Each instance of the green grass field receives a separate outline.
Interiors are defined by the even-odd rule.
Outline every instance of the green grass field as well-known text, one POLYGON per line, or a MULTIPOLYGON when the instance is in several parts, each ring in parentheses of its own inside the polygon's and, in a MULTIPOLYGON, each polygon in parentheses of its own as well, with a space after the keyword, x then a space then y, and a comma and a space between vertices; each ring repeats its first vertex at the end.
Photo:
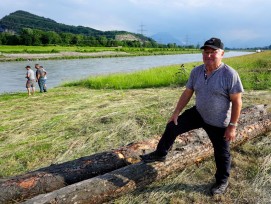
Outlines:
POLYGON ((94 47, 87 47, 67 46, 58 46, 60 45, 52 46, 20 46, 22 45, 14 46, 7 46, 1 45, 0 48, 0 52, 5 53, 48 53, 67 52, 85 52, 90 52, 109 51, 113 51, 117 48, 112 48, 94 47))
MULTIPOLYGON (((180 86, 185 85, 190 73, 191 69, 197 65, 201 64, 201 62, 197 63, 189 63, 184 65, 186 66, 175 65, 164 67, 154 68, 150 69, 127 74, 128 73, 120 74, 112 74, 105 76, 101 76, 91 77, 84 80, 77 81, 65 84, 64 86, 79 86, 91 88, 96 89, 123 89, 154 88, 172 86, 180 86)), ((271 53, 269 50, 268 52, 258 53, 247 55, 240 57, 236 57, 224 59, 224 62, 228 64, 237 70, 243 83, 245 89, 250 90, 260 90, 269 89, 271 86, 271 53)))
POLYGON ((145 55, 166 54, 175 54, 180 53, 178 54, 187 53, 196 53, 201 52, 197 49, 175 48, 147 48, 119 47, 100 47, 78 46, 61 46, 57 45, 37 46, 22 46, 20 45, 16 46, 4 45, 0 45, 0 53, 48 53, 69 52, 92 52, 113 51, 119 51, 126 52, 131 54, 140 55, 145 55))
MULTIPOLYGON (((92 78, 60 87, 54 88, 43 94, 37 93, 33 96, 28 97, 26 93, 0 94, 0 180, 8 177, 17 175, 56 163, 60 163, 96 153, 120 147, 135 141, 139 141, 162 134, 167 120, 171 114, 182 91, 187 72, 197 63, 185 64, 185 71, 179 69, 180 65, 165 67, 132 73, 127 75, 121 75, 122 80, 114 75, 92 78), (155 79, 157 74, 161 80, 155 79), (130 83, 125 82, 126 77, 130 83), (112 77, 109 81, 107 77, 112 77)), ((271 169, 271 135, 268 133, 233 150, 233 164, 229 190, 223 197, 210 197, 207 193, 208 189, 213 181, 214 163, 212 158, 202 162, 199 166, 191 166, 166 178, 108 203, 130 204, 149 203, 157 204, 193 203, 270 203, 271 169)), ((264 52, 247 56, 231 58, 223 60, 238 70, 246 89, 243 98, 243 107, 258 104, 270 104, 271 98, 270 82, 271 52, 264 52)), ((187 106, 192 106, 193 100, 187 106)))

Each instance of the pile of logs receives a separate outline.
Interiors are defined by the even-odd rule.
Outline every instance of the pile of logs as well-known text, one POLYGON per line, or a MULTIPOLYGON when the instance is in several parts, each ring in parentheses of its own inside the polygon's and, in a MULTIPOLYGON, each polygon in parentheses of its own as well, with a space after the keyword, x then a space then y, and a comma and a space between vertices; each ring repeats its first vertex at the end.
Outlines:
MULTIPOLYGON (((94 203, 96 204, 108 201, 158 180, 164 178, 173 172, 180 170, 213 155, 213 151, 212 146, 205 131, 201 129, 197 129, 181 135, 176 141, 172 150, 168 156, 165 162, 144 163, 140 161, 139 155, 153 151, 158 143, 159 137, 140 142, 133 143, 115 150, 104 152, 81 158, 76 160, 54 165, 18 176, 6 179, 0 183, 0 203, 8 203, 26 201, 23 203, 66 203, 94 203)), ((237 137, 232 146, 236 146, 248 140, 265 133, 271 131, 271 115, 267 113, 267 105, 258 105, 243 109, 241 113, 239 125, 237 131, 237 137)))

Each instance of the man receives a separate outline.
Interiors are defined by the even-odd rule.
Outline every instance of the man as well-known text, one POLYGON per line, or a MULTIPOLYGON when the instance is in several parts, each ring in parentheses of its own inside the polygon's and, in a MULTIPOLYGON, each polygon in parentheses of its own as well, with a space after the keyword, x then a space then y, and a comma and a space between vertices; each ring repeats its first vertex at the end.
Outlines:
POLYGON ((41 94, 42 92, 46 92, 47 91, 45 87, 44 88, 45 81, 44 76, 45 78, 46 73, 42 68, 41 69, 39 64, 35 64, 35 68, 37 69, 36 72, 36 80, 38 83, 40 90, 41 94))
POLYGON ((44 66, 40 66, 40 70, 41 69, 45 72, 44 77, 44 87, 45 93, 47 91, 47 87, 46 83, 47 79, 47 71, 42 67, 44 66))
POLYGON ((28 92, 29 97, 32 93, 33 96, 35 92, 35 76, 34 72, 31 68, 30 66, 27 66, 25 67, 27 71, 25 79, 26 78, 27 78, 26 85, 27 90, 28 92))
POLYGON ((223 63, 222 60, 224 53, 224 46, 220 39, 216 38, 211 38, 205 42, 201 48, 203 57, 204 64, 194 68, 191 72, 186 88, 180 97, 175 109, 157 146, 155 151, 149 154, 141 155, 143 162, 164 161, 169 150, 173 144, 177 136, 192 129, 203 128, 208 135, 212 143, 214 150, 214 154, 216 165, 215 183, 211 189, 211 194, 223 194, 228 186, 228 180, 230 173, 231 158, 230 151, 230 141, 234 140, 236 136, 236 129, 242 105, 242 100, 241 96, 243 91, 243 87, 237 72, 229 66, 223 63), (195 106, 185 111, 180 115, 180 113, 190 100, 194 92, 196 96, 195 102, 195 106))

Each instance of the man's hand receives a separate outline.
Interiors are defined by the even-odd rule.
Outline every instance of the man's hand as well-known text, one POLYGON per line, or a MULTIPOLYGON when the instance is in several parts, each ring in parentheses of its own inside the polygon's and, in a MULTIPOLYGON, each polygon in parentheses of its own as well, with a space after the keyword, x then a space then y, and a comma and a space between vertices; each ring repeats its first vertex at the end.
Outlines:
POLYGON ((226 129, 225 134, 225 136, 224 136, 227 141, 235 141, 236 137, 236 127, 234 126, 229 125, 226 129))
POLYGON ((178 125, 177 119, 178 119, 180 113, 190 100, 194 92, 195 91, 187 88, 186 88, 180 97, 175 109, 171 117, 169 118, 168 123, 172 121, 173 121, 175 125, 178 125))
POLYGON ((170 118, 169 117, 168 123, 172 121, 173 121, 175 125, 179 125, 178 124, 177 120, 179 115, 178 114, 174 114, 174 112, 170 118))

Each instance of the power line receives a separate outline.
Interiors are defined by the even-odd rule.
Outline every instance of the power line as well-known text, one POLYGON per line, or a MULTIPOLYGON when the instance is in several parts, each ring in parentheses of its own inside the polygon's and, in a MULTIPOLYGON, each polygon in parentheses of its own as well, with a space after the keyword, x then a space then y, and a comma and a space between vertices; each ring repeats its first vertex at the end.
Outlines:
POLYGON ((145 24, 144 26, 141 22, 140 26, 140 30, 139 31, 141 35, 144 35, 144 32, 148 30, 145 30, 144 28, 145 24))
POLYGON ((187 47, 189 45, 189 41, 190 39, 188 35, 186 35, 185 39, 185 43, 187 47))

